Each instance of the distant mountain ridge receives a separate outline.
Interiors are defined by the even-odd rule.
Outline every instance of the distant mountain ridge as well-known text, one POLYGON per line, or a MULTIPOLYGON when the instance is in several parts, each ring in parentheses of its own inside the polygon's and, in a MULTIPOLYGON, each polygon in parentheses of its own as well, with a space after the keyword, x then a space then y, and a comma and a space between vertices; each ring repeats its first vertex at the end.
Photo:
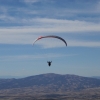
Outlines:
POLYGON ((34 90, 41 89, 42 87, 43 91, 47 91, 51 90, 56 92, 57 91, 77 91, 89 88, 93 88, 100 87, 100 79, 91 78, 89 77, 85 77, 74 75, 68 75, 70 74, 63 75, 51 73, 48 73, 46 74, 35 75, 33 76, 17 79, 0 79, 0 90, 5 89, 20 88, 27 88, 25 87, 29 88, 28 87, 30 88, 31 87, 36 89, 34 90))
POLYGON ((9 79, 14 78, 18 79, 19 78, 24 78, 20 76, 11 76, 7 75, 5 76, 0 76, 0 79, 9 79))
POLYGON ((92 76, 92 78, 100 79, 100 76, 92 76))

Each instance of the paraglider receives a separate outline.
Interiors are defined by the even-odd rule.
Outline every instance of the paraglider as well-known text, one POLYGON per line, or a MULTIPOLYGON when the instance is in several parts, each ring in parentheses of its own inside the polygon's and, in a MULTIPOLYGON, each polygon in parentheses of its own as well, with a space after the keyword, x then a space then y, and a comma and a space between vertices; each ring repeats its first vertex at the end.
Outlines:
MULTIPOLYGON (((53 35, 50 35, 46 36, 41 36, 36 39, 33 43, 34 46, 35 42, 41 39, 46 38, 55 38, 59 39, 64 42, 67 47, 67 42, 62 38, 58 36, 53 35)), ((51 66, 52 61, 47 61, 49 67, 50 66, 51 66)))
POLYGON ((47 61, 49 67, 50 66, 51 66, 52 61, 47 61))

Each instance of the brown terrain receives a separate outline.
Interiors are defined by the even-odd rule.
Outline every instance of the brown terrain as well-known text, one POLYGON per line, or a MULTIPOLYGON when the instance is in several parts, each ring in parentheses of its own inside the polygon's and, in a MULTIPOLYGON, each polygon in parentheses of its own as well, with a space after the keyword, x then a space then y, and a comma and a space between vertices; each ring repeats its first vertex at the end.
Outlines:
POLYGON ((68 75, 70 74, 64 75, 62 75, 50 73, 48 74, 44 74, 32 76, 24 78, 16 79, 0 79, 0 100, 42 100, 40 99, 45 100, 100 100, 100 79, 91 78, 89 77, 85 77, 74 75, 68 75))

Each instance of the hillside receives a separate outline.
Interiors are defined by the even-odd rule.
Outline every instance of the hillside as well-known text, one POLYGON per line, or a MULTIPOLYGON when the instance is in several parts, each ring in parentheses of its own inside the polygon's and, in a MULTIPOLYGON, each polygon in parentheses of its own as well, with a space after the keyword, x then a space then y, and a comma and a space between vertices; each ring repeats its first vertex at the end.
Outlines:
POLYGON ((36 90, 41 88, 44 91, 51 91, 51 90, 55 92, 62 91, 77 91, 89 88, 93 88, 100 87, 100 80, 98 79, 93 78, 85 77, 74 75, 63 75, 51 73, 47 73, 49 74, 44 74, 32 76, 24 78, 16 79, 0 79, 0 90, 3 89, 21 88, 32 87, 34 87, 36 90))
POLYGON ((62 75, 51 73, 47 74, 44 74, 32 76, 24 78, 16 79, 0 79, 0 100, 42 100, 75 100, 73 99, 82 100, 100 100, 100 79, 98 79, 86 77, 79 76, 75 75, 71 75, 67 74, 68 75, 62 75))

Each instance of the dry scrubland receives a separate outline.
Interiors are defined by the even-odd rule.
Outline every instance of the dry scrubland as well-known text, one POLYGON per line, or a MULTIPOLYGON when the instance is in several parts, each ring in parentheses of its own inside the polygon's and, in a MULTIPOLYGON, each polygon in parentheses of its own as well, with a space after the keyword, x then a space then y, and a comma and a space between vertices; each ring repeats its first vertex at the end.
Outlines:
POLYGON ((0 79, 0 100, 100 100, 100 79, 90 78, 84 77, 73 75, 67 75, 49 74, 43 74, 41 75, 33 76, 20 79, 0 79))
POLYGON ((49 99, 47 100, 100 100, 100 88, 96 88, 86 89, 81 91, 77 91, 76 93, 76 91, 72 92, 73 91, 65 92, 61 91, 63 92, 56 92, 56 93, 51 90, 52 91, 48 93, 47 91, 47 93, 41 90, 37 90, 37 92, 34 88, 30 87, 32 88, 25 88, 19 89, 21 88, 11 89, 1 90, 0 93, 0 100, 36 100, 40 99, 41 100, 41 99, 45 100, 49 99))

